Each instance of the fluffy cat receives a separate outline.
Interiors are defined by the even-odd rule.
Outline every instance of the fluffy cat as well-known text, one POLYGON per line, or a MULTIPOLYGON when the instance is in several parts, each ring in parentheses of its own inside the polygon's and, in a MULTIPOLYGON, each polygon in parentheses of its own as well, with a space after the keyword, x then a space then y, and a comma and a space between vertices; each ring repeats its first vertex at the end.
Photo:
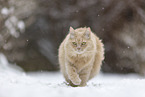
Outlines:
POLYGON ((61 44, 59 48, 59 62, 61 71, 63 74, 67 82, 72 86, 86 86, 87 81, 94 77, 100 70, 101 65, 104 58, 104 48, 102 43, 97 36, 93 33, 92 32, 90 28, 85 28, 87 27, 81 28, 75 29, 75 30, 71 27, 70 26, 69 33, 61 44))

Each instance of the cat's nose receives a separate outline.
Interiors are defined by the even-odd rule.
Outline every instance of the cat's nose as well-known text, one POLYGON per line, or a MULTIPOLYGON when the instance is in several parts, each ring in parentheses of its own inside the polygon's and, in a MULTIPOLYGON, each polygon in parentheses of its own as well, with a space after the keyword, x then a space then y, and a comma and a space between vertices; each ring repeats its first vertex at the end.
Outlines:
POLYGON ((82 48, 78 47, 76 48, 79 50, 82 48))

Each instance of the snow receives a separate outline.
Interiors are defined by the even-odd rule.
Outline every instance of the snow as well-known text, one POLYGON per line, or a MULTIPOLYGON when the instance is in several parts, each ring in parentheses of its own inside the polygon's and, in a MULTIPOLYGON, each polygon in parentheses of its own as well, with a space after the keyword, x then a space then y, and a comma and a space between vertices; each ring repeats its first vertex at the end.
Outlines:
POLYGON ((4 14, 2 15, 8 16, 9 14, 13 13, 14 9, 14 7, 9 8, 9 9, 6 7, 5 7, 1 9, 1 14, 4 14))
POLYGON ((25 23, 23 21, 19 21, 17 25, 20 30, 20 32, 24 32, 25 27, 25 23))
POLYGON ((1 11, 2 14, 7 15, 9 14, 9 10, 8 9, 4 7, 1 11))
POLYGON ((25 30, 25 23, 21 20, 20 20, 15 16, 10 16, 5 22, 5 26, 9 31, 9 33, 13 36, 17 38, 18 36, 19 38, 19 34, 24 32, 25 30), (18 30, 19 30, 19 31, 18 32, 18 30))
POLYGON ((14 7, 10 7, 10 8, 5 7, 1 9, 1 13, 6 20, 5 21, 5 26, 8 30, 8 31, 13 37, 18 38, 20 35, 21 32, 22 34, 25 30, 25 25, 24 21, 21 20, 20 21, 18 17, 14 15, 14 11, 15 11, 14 7))
POLYGON ((60 72, 36 72, 26 73, 24 72, 19 68, 13 64, 9 64, 3 54, 0 54, 0 97, 145 97, 145 81, 144 77, 142 77, 136 74, 118 75, 120 74, 105 74, 101 73, 93 79, 89 81, 87 86, 85 87, 73 87, 69 86, 64 82, 64 78, 60 72))
POLYGON ((9 31, 9 33, 13 36, 17 38, 18 36, 19 38, 19 33, 17 31, 16 27, 18 20, 15 16, 12 16, 5 21, 5 26, 9 31))

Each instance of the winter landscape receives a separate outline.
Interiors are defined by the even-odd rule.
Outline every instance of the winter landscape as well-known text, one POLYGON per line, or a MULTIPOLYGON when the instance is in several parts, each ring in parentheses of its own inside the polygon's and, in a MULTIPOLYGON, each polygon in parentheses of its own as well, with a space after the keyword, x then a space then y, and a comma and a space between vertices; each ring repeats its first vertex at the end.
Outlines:
POLYGON ((145 0, 0 0, 0 97, 145 97, 145 0), (90 27, 95 34, 101 39, 104 45, 105 51, 105 58, 103 62, 101 71, 96 77, 89 81, 85 87, 72 87, 68 85, 65 81, 64 77, 60 71, 58 59, 58 49, 61 43, 65 38, 69 31, 70 26, 74 28, 85 27, 90 27))
POLYGON ((14 66, 10 66, 10 65, 7 61, 4 55, 0 54, 0 97, 145 97, 145 81, 144 77, 134 74, 123 75, 111 74, 105 74, 101 73, 89 82, 87 86, 85 87, 73 87, 69 86, 66 84, 62 75, 60 72, 40 72, 26 73, 14 66))

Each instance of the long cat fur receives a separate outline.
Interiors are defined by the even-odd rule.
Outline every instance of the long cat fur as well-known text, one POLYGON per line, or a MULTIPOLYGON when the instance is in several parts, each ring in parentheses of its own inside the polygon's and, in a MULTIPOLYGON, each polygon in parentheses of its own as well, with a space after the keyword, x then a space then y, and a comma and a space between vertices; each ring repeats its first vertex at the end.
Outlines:
POLYGON ((104 58, 104 49, 103 44, 99 38, 93 33, 92 32, 90 28, 85 28, 87 27, 75 29, 75 31, 71 26, 69 32, 69 33, 61 44, 59 48, 59 61, 61 72, 62 72, 64 76, 66 81, 72 86, 86 86, 87 81, 94 77, 100 70, 102 62, 102 61, 104 58), (86 37, 85 36, 89 38, 84 40, 86 40, 86 47, 82 53, 77 53, 79 52, 75 51, 75 47, 72 47, 72 42, 73 40, 77 40, 77 41, 82 39, 86 37))

